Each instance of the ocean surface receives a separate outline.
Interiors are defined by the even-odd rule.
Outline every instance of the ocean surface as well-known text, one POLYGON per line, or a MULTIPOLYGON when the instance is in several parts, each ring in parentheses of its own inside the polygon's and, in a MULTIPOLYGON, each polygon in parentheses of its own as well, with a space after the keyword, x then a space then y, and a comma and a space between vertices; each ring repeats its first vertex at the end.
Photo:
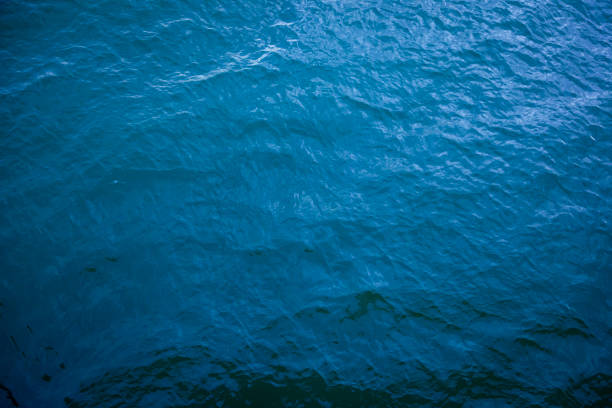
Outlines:
POLYGON ((388 0, 26 1, 0 0, 0 407, 554 407, 611 406, 612 392, 612 3, 608 0, 514 0, 470 1, 388 0))

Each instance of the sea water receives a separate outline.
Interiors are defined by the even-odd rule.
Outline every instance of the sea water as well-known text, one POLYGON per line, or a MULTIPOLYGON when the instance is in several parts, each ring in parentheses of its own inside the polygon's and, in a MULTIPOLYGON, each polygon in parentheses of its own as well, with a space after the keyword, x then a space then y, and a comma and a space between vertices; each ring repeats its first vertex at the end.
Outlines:
POLYGON ((0 405, 27 407, 368 406, 501 407, 606 405, 612 396, 612 4, 606 0, 403 0, 14 1, 3 0, 0 9, 0 405))

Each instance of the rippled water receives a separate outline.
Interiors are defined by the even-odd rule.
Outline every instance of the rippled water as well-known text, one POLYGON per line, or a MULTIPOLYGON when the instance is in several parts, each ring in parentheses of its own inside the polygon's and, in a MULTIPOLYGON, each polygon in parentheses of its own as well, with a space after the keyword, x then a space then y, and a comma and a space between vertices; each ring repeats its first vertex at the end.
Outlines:
POLYGON ((167 406, 519 406, 605 406, 612 397, 612 3, 606 0, 404 1, 301 0, 119 1, 2 1, 0 7, 0 404, 30 407, 167 406))

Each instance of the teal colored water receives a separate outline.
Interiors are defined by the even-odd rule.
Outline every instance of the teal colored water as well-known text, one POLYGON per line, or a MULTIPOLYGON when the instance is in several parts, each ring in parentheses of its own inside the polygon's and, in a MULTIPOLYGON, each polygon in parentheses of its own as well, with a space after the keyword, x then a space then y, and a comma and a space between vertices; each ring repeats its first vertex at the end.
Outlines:
POLYGON ((40 407, 359 406, 502 407, 607 406, 612 398, 612 3, 604 0, 394 1, 349 0, 71 1, 2 1, 0 10, 0 406, 40 407))

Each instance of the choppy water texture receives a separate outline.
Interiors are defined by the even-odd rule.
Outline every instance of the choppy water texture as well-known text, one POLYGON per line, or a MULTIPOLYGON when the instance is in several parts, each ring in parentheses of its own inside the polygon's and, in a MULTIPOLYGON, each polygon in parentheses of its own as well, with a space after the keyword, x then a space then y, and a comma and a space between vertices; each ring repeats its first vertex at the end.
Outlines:
POLYGON ((28 407, 367 406, 393 407, 606 406, 612 397, 612 84, 612 3, 603 0, 407 1, 298 0, 198 1, 5 1, 0 1, 0 404, 28 407))

